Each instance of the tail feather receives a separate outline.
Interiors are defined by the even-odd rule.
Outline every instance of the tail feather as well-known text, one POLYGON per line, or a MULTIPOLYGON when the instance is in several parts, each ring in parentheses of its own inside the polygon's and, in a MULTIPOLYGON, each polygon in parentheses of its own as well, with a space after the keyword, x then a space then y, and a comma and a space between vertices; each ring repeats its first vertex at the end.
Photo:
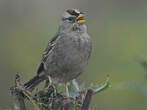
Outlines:
POLYGON ((46 79, 46 77, 44 76, 39 76, 37 75, 35 76, 30 80, 24 84, 24 87, 32 91, 36 86, 46 79))

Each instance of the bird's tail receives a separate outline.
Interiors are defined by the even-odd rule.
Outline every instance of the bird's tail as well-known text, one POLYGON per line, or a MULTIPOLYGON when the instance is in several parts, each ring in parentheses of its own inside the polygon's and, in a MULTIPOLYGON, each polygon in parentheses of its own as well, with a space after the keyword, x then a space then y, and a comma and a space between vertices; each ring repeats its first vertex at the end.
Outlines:
POLYGON ((24 87, 30 90, 31 91, 33 91, 36 86, 46 79, 47 79, 46 76, 39 76, 37 75, 35 76, 30 80, 25 83, 24 82, 24 87))

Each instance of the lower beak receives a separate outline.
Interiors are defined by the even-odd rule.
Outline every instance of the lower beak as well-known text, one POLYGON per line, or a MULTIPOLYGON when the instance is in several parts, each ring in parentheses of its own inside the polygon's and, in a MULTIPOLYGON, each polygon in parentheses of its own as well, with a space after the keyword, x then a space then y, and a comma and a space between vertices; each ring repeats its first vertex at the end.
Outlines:
POLYGON ((77 17, 75 22, 79 24, 84 24, 85 23, 84 16, 79 16, 77 17))

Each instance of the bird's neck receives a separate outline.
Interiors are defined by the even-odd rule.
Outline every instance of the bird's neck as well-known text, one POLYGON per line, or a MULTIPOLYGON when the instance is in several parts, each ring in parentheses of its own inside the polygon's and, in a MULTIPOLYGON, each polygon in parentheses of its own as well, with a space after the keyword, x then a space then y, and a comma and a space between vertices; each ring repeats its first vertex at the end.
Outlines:
POLYGON ((82 33, 87 32, 87 28, 85 24, 80 25, 78 24, 72 24, 68 25, 60 25, 58 31, 60 33, 68 33, 72 32, 73 33, 74 32, 79 33, 77 32, 82 33))

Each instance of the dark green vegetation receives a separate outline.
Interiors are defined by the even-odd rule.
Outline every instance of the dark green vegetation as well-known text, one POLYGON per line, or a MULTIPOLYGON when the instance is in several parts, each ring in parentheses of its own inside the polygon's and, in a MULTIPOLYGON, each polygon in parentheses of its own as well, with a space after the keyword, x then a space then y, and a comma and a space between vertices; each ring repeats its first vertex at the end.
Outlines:
POLYGON ((30 109, 26 107, 26 100, 28 100, 33 106, 32 110, 33 109, 40 110, 92 110, 90 103, 91 103, 92 96, 104 90, 109 87, 110 87, 109 82, 109 76, 107 79, 105 83, 100 85, 98 86, 100 87, 94 86, 96 87, 90 87, 89 89, 83 88, 80 89, 76 81, 75 80, 69 83, 69 91, 70 97, 67 97, 63 94, 65 94, 65 90, 64 86, 56 87, 58 86, 53 85, 49 85, 46 87, 38 91, 37 91, 33 94, 26 89, 24 88, 23 83, 22 85, 20 81, 20 77, 17 73, 15 79, 15 84, 10 88, 12 96, 15 98, 13 99, 14 105, 14 109, 17 110, 26 110, 30 109))

